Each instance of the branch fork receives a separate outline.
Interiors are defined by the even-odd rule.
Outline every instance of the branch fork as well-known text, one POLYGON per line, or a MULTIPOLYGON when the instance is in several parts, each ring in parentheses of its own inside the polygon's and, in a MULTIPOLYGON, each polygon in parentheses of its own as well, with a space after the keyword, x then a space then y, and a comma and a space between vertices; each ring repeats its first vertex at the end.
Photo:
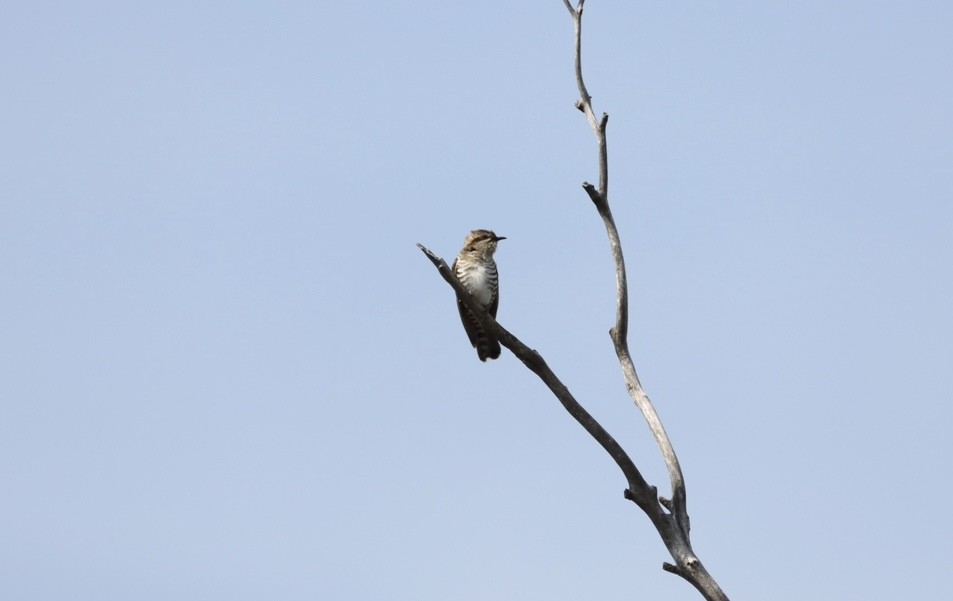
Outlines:
POLYGON ((608 201, 608 170, 606 132, 608 116, 605 112, 597 120, 582 74, 581 51, 581 31, 584 0, 573 7, 569 0, 562 0, 573 18, 575 37, 575 73, 579 96, 574 106, 585 114, 596 138, 598 152, 599 186, 585 182, 581 185, 604 222, 616 272, 616 321, 609 333, 622 369, 627 391, 645 419, 661 451, 669 474, 672 491, 671 499, 658 496, 657 488, 647 483, 634 463, 610 434, 583 408, 549 367, 541 355, 524 344, 496 321, 457 279, 445 261, 421 244, 417 245, 482 324, 486 331, 496 338, 544 382, 574 419, 606 450, 620 468, 627 481, 624 497, 637 505, 651 520, 675 562, 662 564, 663 570, 680 576, 691 584, 709 601, 729 601, 727 597, 692 550, 690 539, 690 520, 688 516, 685 483, 675 451, 654 407, 641 385, 628 348, 628 297, 626 271, 620 238, 608 201))

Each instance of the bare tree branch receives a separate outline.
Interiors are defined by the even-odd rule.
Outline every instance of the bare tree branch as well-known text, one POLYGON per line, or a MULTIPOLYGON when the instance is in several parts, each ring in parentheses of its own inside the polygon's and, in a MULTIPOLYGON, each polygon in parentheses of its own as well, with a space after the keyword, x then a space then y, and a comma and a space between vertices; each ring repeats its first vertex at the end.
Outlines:
POLYGON ((672 490, 672 500, 659 498, 655 487, 647 483, 634 463, 616 441, 578 402, 553 372, 539 353, 528 347, 497 322, 457 279, 445 261, 423 245, 417 244, 472 313, 480 320, 484 329, 515 355, 544 382, 566 409, 616 462, 626 479, 628 487, 624 492, 625 498, 634 502, 652 521, 675 563, 663 563, 663 570, 679 575, 693 585, 709 601, 729 601, 727 597, 707 571, 692 549, 684 480, 674 449, 651 402, 641 386, 628 347, 628 297, 625 265, 620 238, 608 202, 608 168, 606 134, 608 117, 605 113, 597 119, 582 75, 581 52, 581 21, 585 0, 579 0, 575 9, 568 0, 563 0, 573 19, 575 32, 575 74, 580 97, 575 106, 585 114, 597 139, 599 168, 599 188, 585 182, 581 185, 595 206, 605 225, 615 266, 617 290, 616 322, 610 333, 629 393, 646 420, 660 448, 669 473, 672 490))
POLYGON ((596 120, 591 101, 582 76, 581 57, 581 23, 584 0, 574 9, 564 0, 573 18, 575 33, 575 69, 580 98, 576 104, 586 115, 596 137, 599 157, 599 189, 594 188, 588 181, 581 185, 595 205, 606 229, 615 268, 617 288, 616 323, 610 332, 630 396, 644 415, 661 450, 669 472, 672 490, 672 501, 666 503, 686 533, 689 529, 684 480, 676 454, 655 410, 639 381, 628 347, 628 298, 626 268, 619 234, 608 201, 608 170, 606 128, 608 117, 604 112, 600 120, 596 120))
POLYGON ((536 374, 553 393, 572 417, 602 446, 618 465, 626 478, 630 490, 636 490, 641 493, 634 501, 647 512, 653 505, 657 507, 655 489, 647 483, 635 465, 615 439, 582 406, 553 372, 540 354, 527 346, 499 324, 459 281, 444 260, 436 255, 420 243, 416 244, 435 266, 440 274, 451 286, 473 313, 480 319, 485 330, 519 358, 532 372, 536 374))
POLYGON ((591 97, 586 87, 582 72, 581 43, 582 17, 585 0, 580 0, 574 9, 568 0, 563 0, 574 22, 575 58, 575 73, 579 96, 576 105, 586 116, 596 138, 598 150, 599 188, 595 188, 586 181, 582 186, 594 204, 605 225, 615 266, 617 289, 616 323, 610 333, 629 394, 645 418, 660 449, 669 473, 672 490, 672 500, 660 499, 674 522, 669 529, 658 529, 676 564, 662 564, 665 570, 680 575, 694 585, 708 599, 728 599, 692 551, 689 537, 690 527, 684 478, 672 444, 653 405, 641 385, 628 346, 628 297, 626 272, 621 242, 608 201, 608 171, 606 129, 608 117, 604 112, 598 121, 592 107, 591 97))

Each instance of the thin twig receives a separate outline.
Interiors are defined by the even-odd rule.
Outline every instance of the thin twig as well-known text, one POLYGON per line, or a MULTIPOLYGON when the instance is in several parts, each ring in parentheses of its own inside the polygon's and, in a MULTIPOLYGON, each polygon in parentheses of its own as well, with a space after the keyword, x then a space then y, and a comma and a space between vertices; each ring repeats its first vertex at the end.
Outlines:
POLYGON ((651 402, 641 386, 628 346, 628 291, 626 270, 621 241, 608 201, 608 169, 606 128, 608 117, 604 112, 600 121, 595 119, 590 96, 583 80, 581 62, 581 25, 583 0, 575 10, 564 0, 573 18, 575 34, 575 72, 580 98, 576 104, 586 115, 596 137, 599 157, 598 165, 600 185, 598 189, 585 181, 582 186, 594 203, 606 229, 615 268, 617 296, 615 325, 610 331, 617 355, 622 365, 624 378, 631 397, 645 417, 661 450, 670 475, 673 500, 671 509, 683 528, 688 532, 688 518, 685 503, 685 488, 683 475, 672 445, 651 402))
MULTIPOLYGON (((594 204, 605 225, 616 272, 617 293, 616 322, 610 333, 629 394, 643 415, 661 451, 669 473, 673 499, 660 499, 674 522, 669 524, 675 528, 659 528, 659 532, 677 565, 665 563, 663 568, 688 580, 708 599, 728 599, 703 567, 691 548, 689 533, 690 528, 684 479, 675 451, 654 407, 641 385, 628 346, 628 297, 626 271, 620 238, 608 201, 608 171, 606 129, 608 117, 605 113, 597 121, 592 106, 591 98, 584 81, 582 71, 581 44, 582 17, 585 0, 580 0, 575 9, 568 0, 563 0, 574 21, 575 74, 579 95, 576 105, 586 116, 596 138, 598 151, 599 187, 595 188, 587 182, 583 182, 583 188, 594 204)), ((632 490, 627 499, 636 496, 632 490)))

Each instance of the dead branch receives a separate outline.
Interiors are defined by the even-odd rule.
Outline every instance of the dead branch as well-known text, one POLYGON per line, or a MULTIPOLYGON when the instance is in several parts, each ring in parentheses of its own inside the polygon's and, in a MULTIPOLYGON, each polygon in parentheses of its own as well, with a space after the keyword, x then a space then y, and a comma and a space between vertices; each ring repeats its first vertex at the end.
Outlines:
POLYGON ((608 203, 608 168, 606 130, 608 115, 604 113, 597 120, 592 105, 591 98, 584 81, 582 70, 581 43, 582 18, 585 0, 579 0, 575 9, 568 0, 563 1, 574 22, 575 75, 579 96, 575 106, 585 114, 596 138, 598 151, 599 188, 585 182, 581 185, 594 204, 605 225, 615 268, 617 289, 616 322, 610 333, 629 394, 644 417, 661 451, 669 474, 672 491, 671 500, 663 498, 659 500, 669 512, 670 527, 658 531, 677 564, 663 564, 663 569, 680 575, 694 585, 708 599, 728 599, 713 578, 709 575, 691 549, 690 538, 690 521, 687 509, 687 497, 683 475, 672 444, 653 405, 641 385, 628 348, 628 298, 626 270, 620 237, 608 203))
POLYGON ((540 354, 523 343, 495 320, 456 278, 447 263, 420 243, 416 244, 435 266, 440 274, 460 296, 470 310, 480 319, 485 330, 494 337, 534 372, 553 393, 572 417, 600 444, 619 466, 626 478, 630 490, 651 491, 634 500, 641 506, 655 504, 655 489, 646 482, 638 469, 619 444, 588 412, 574 397, 569 390, 553 372, 540 354))
POLYGON ((628 297, 625 265, 620 238, 608 201, 608 168, 606 134, 608 116, 604 113, 597 120, 582 74, 581 49, 581 29, 584 0, 579 0, 576 8, 567 0, 563 0, 573 19, 575 32, 575 74, 580 97, 575 106, 585 114, 596 137, 598 150, 599 187, 586 182, 581 185, 595 206, 605 225, 615 266, 617 290, 616 322, 610 333, 629 393, 646 420, 660 448, 669 473, 672 490, 672 499, 659 498, 655 487, 647 483, 634 463, 617 442, 578 402, 550 368, 540 354, 524 344, 496 321, 456 278, 445 261, 422 245, 418 246, 467 306, 480 320, 485 330, 507 348, 544 382, 574 419, 600 444, 619 466, 627 482, 624 496, 642 509, 655 526, 675 563, 663 563, 663 569, 680 576, 696 587, 708 601, 729 601, 727 597, 692 550, 684 480, 674 449, 649 398, 642 388, 628 348, 628 297))

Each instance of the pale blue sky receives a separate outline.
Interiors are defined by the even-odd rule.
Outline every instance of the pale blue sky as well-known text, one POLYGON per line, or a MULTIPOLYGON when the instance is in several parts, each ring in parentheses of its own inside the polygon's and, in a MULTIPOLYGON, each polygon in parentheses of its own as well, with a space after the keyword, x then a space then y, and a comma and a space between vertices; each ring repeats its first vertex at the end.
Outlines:
MULTIPOLYGON (((480 364, 458 320, 450 290, 414 245, 419 241, 451 259, 471 228, 491 228, 508 238, 498 252, 502 289, 499 321, 537 350, 662 490, 668 480, 646 428, 626 395, 609 340, 615 286, 603 228, 579 183, 596 180, 594 138, 573 103, 571 20, 560 0, 522 3, 220 3, 13 2, 0 11, 0 154, 0 597, 27 600, 389 599, 412 600, 698 599, 693 588, 659 569, 668 556, 647 519, 622 497, 624 481, 611 461, 507 350, 497 362, 480 364)), ((589 2, 585 25, 585 71, 597 112, 609 112, 610 195, 628 258, 632 306, 631 345, 641 377, 672 436, 686 475, 696 551, 733 599, 948 599, 951 560, 953 332, 953 5, 942 2, 589 2)))

